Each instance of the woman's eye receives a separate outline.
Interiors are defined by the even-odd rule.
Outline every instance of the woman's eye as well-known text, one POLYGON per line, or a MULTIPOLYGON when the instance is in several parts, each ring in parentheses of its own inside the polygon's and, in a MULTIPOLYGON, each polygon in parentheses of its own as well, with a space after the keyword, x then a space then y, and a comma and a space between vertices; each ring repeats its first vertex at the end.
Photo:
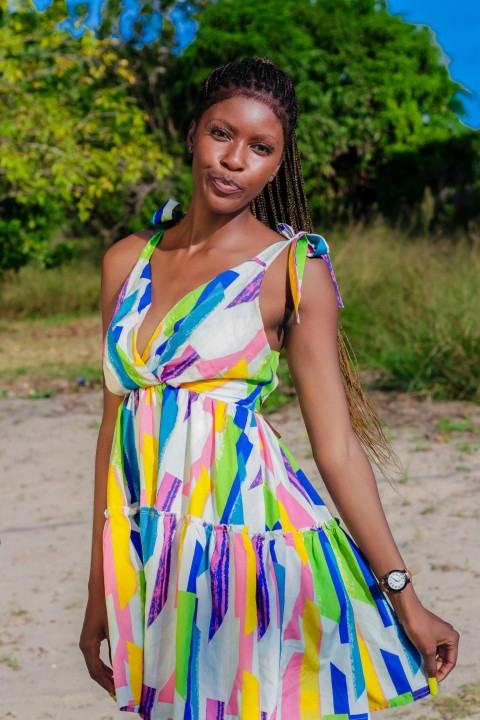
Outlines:
POLYGON ((269 146, 262 143, 257 143, 254 147, 263 154, 271 154, 273 149, 269 146))
POLYGON ((216 127, 212 127, 211 129, 211 133, 216 136, 224 138, 228 138, 228 133, 224 130, 222 128, 216 127))

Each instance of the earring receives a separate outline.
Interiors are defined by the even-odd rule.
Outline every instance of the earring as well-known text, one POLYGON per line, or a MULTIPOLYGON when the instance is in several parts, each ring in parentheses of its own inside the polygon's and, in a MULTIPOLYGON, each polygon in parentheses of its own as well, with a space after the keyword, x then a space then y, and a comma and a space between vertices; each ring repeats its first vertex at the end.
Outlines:
POLYGON ((193 152, 193 146, 191 145, 189 145, 188 148, 187 147, 189 153, 192 154, 193 152))
POLYGON ((274 178, 275 180, 276 175, 272 175, 269 179, 268 183, 269 181, 269 183, 273 182, 274 178))

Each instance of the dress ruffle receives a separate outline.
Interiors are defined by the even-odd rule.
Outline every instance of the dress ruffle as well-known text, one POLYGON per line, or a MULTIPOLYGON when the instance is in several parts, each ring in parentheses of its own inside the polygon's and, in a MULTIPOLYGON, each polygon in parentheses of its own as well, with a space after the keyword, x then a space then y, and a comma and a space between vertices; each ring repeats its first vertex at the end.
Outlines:
POLYGON ((143 587, 131 587, 132 596, 121 599, 118 612, 125 611, 133 597, 140 596, 145 610, 132 657, 131 640, 116 652, 117 695, 121 709, 138 712, 142 718, 151 718, 155 698, 157 718, 184 717, 205 717, 200 710, 216 703, 224 718, 239 718, 244 714, 236 690, 243 690, 242 702, 249 707, 248 718, 260 718, 261 707, 268 719, 281 709, 281 718, 300 718, 297 708, 308 706, 316 718, 368 718, 371 711, 412 701, 428 694, 427 684, 411 691, 422 664, 397 622, 362 555, 335 519, 306 528, 287 530, 277 529, 253 533, 244 525, 206 523, 200 518, 141 507, 132 514, 129 509, 110 508, 104 536, 104 555, 111 564, 120 562, 118 547, 125 548, 124 569, 130 564, 143 587), (409 662, 399 662, 398 645, 403 647, 409 662), (142 547, 143 561, 135 552, 135 548, 142 547), (240 660, 239 664, 228 661, 230 655, 240 660), (143 653, 147 652, 148 664, 144 666, 143 653), (159 647, 155 646, 157 635, 162 639, 159 647), (189 685, 194 681, 196 697, 189 685))

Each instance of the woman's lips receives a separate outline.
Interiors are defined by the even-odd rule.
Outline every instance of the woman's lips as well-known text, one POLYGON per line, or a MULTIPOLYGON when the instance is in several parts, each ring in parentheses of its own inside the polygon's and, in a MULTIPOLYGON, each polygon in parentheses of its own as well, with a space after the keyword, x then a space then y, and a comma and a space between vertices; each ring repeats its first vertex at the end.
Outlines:
POLYGON ((231 194, 235 193, 240 192, 241 188, 236 185, 231 184, 224 181, 218 178, 210 176, 212 182, 219 191, 225 194, 231 194))

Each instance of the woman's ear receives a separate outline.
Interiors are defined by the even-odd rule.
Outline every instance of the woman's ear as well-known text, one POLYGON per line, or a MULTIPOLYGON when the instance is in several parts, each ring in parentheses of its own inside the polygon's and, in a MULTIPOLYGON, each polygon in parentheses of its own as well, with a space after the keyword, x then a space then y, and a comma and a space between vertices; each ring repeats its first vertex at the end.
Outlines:
POLYGON ((285 153, 284 152, 281 159, 279 162, 276 167, 274 172, 272 173, 270 182, 273 180, 278 173, 284 161, 285 157, 285 153))
POLYGON ((193 148, 194 138, 196 127, 196 122, 192 119, 187 135, 187 148, 189 153, 193 153, 193 148))

